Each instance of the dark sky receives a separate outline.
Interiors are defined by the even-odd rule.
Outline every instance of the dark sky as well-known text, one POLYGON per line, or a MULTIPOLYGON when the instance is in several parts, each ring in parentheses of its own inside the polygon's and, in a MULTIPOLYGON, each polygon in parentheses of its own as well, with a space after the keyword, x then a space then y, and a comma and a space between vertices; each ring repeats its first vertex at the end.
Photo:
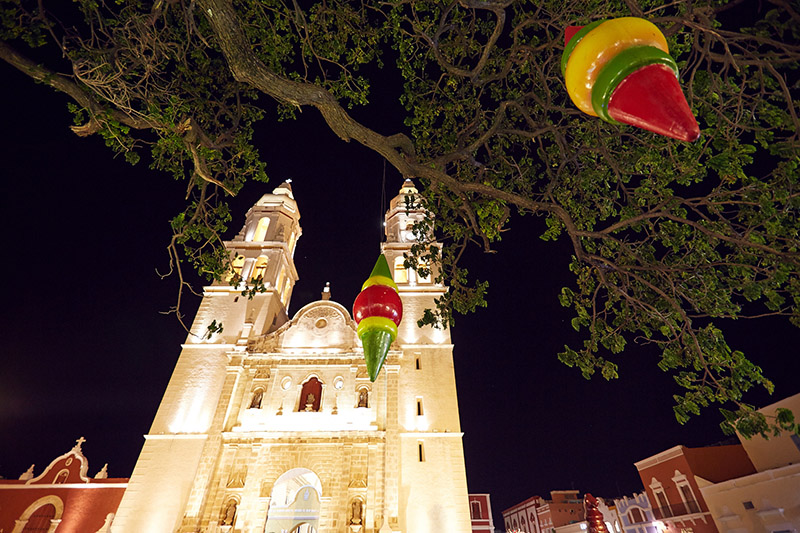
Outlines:
MULTIPOLYGON (((168 219, 181 209, 185 185, 140 165, 132 166, 112 156, 99 139, 80 139, 71 134, 64 99, 0 63, 0 77, 3 81, 0 214, 4 241, 0 392, 0 475, 15 479, 33 462, 39 471, 83 436, 92 476, 108 461, 110 476, 129 476, 180 351, 185 333, 174 317, 160 313, 175 303, 176 279, 157 276, 167 265, 168 219)), ((556 297, 561 287, 570 284, 568 245, 540 241, 541 219, 516 217, 493 256, 476 250, 466 259, 472 273, 491 282, 488 307, 458 320, 452 333, 469 490, 492 494, 496 524, 501 524, 500 511, 531 496, 569 488, 609 497, 643 490, 633 463, 678 444, 700 446, 722 441, 718 413, 712 409, 681 427, 671 413, 671 395, 680 392, 670 377, 657 370, 657 353, 634 345, 619 358, 621 379, 611 382, 588 380, 558 362, 555 355, 566 343, 579 344, 568 310, 561 308, 556 297)), ((241 228, 247 208, 284 179, 292 178, 303 230, 295 258, 300 277, 291 302, 290 315, 317 298, 326 280, 331 282, 333 299, 349 308, 375 258, 379 244, 383 164, 379 157, 354 143, 343 143, 326 129, 315 110, 305 110, 299 121, 277 125, 268 122, 258 133, 257 144, 268 164, 271 184, 249 184, 232 204, 234 217, 229 238, 241 228)), ((773 399, 760 392, 747 398, 758 406, 800 392, 799 331, 780 321, 727 323, 730 345, 744 350, 777 384, 773 399)), ((371 113, 367 119, 383 134, 395 115, 371 113)), ((387 196, 392 198, 403 182, 397 173, 387 170, 387 196)), ((391 90, 378 90, 375 100, 397 106, 391 90)), ((184 306, 190 318, 199 302, 191 299, 184 306)))

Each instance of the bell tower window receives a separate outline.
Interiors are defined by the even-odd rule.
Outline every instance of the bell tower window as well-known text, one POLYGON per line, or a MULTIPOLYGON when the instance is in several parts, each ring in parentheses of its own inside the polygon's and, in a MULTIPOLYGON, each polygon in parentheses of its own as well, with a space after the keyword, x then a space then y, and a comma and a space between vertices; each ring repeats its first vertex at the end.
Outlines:
POLYGON ((408 283, 408 271, 404 265, 405 259, 402 257, 397 257, 394 262, 394 281, 397 283, 408 283))
POLYGON ((270 220, 268 217, 264 217, 259 220, 253 238, 254 241, 265 241, 268 228, 269 228, 270 220))
POLYGON ((238 255, 231 261, 231 271, 227 279, 229 281, 235 276, 242 276, 242 272, 245 261, 245 256, 238 255))
POLYGON ((253 273, 251 279, 254 280, 261 278, 262 282, 265 278, 268 265, 268 258, 263 256, 262 256, 257 259, 253 269, 253 273))
POLYGON ((430 266, 426 263, 420 262, 418 265, 417 274, 417 278, 419 283, 430 283, 431 279, 430 266), (426 276, 423 277, 419 272, 420 269, 426 272, 426 276))

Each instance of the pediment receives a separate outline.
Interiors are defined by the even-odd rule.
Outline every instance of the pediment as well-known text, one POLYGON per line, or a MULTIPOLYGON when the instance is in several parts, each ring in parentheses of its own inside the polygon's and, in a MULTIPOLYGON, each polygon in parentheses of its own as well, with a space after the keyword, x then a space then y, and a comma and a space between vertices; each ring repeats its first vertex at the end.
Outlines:
POLYGON ((27 481, 25 485, 50 484, 79 483, 89 483, 89 478, 87 477, 88 467, 88 462, 83 454, 79 443, 68 452, 54 459, 40 475, 27 481))
POLYGON ((316 349, 329 349, 351 351, 357 346, 355 324, 347 310, 341 304, 328 300, 321 300, 307 305, 302 308, 297 312, 288 325, 277 332, 279 336, 277 344, 279 349, 289 350, 316 349))

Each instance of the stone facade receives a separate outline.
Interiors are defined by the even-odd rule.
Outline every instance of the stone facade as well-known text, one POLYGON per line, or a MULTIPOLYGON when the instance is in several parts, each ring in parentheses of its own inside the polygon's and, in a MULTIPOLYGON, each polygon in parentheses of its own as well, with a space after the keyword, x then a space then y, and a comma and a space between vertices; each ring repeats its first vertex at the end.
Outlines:
POLYGON ((447 288, 402 266, 402 257, 415 241, 410 225, 426 215, 420 208, 407 209, 405 198, 416 193, 412 183, 406 182, 386 214, 387 241, 382 248, 392 267, 404 307, 404 319, 377 381, 369 381, 354 323, 346 308, 324 297, 303 307, 289 320, 286 310, 297 275, 292 255, 300 234, 299 211, 288 183, 265 196, 248 212, 244 228, 227 246, 234 256, 234 267, 247 283, 260 278, 267 290, 251 299, 241 295, 242 287, 219 284, 206 288, 203 300, 141 454, 113 526, 113 533, 151 531, 257 533, 364 532, 469 532, 471 526, 449 330, 416 327, 416 319, 447 288), (221 322, 224 329, 207 336, 208 325, 221 322))

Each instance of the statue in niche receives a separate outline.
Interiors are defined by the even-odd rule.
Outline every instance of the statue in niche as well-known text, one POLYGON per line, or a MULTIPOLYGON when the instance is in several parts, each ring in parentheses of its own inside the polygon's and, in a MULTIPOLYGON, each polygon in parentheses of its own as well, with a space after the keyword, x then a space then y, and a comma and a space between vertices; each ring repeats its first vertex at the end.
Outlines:
POLYGON ((224 525, 233 526, 237 510, 237 502, 234 500, 230 500, 227 505, 224 509, 222 515, 220 525, 224 525))
POLYGON ((366 388, 363 388, 359 390, 359 395, 357 407, 368 407, 368 392, 366 388))
POLYGON ((262 401, 263 395, 263 389, 257 389, 253 395, 249 409, 260 409, 262 401))
POLYGON ((309 393, 306 399, 305 407, 305 411, 310 412, 314 410, 314 402, 316 401, 316 397, 313 393, 309 393))
POLYGON ((362 523, 363 503, 360 499, 357 498, 353 500, 351 507, 351 517, 350 524, 356 525, 360 525, 362 523))

